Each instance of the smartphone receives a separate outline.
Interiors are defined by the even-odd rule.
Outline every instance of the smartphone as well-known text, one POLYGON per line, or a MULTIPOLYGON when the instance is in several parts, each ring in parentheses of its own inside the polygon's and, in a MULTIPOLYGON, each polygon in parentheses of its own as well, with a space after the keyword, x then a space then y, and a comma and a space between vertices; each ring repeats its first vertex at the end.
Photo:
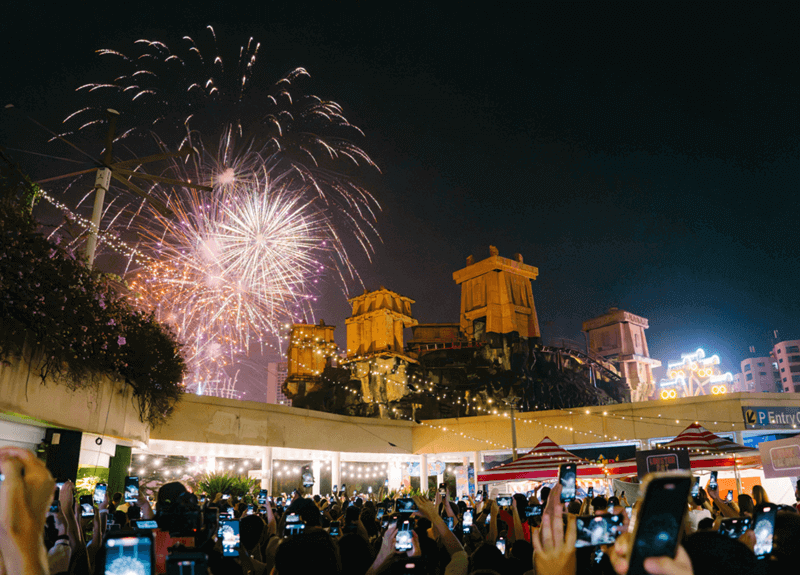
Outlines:
POLYGON ((138 476, 126 476, 124 480, 124 501, 129 504, 133 504, 137 503, 139 495, 139 480, 138 476))
POLYGON ((257 501, 259 505, 266 505, 268 498, 268 490, 263 489, 258 492, 257 501))
POLYGON ((576 495, 576 487, 577 465, 574 463, 568 463, 559 465, 559 480, 562 488, 561 493, 560 500, 562 503, 569 502, 575 499, 576 495))
POLYGON ((711 471, 709 483, 709 488, 712 490, 717 490, 718 488, 717 477, 718 479, 718 472, 716 471, 711 471))
POLYGON ((287 537, 302 534, 305 528, 305 524, 299 515, 295 513, 291 513, 286 516, 285 527, 285 536, 287 537))
POLYGON ((691 491, 691 495, 693 499, 697 499, 699 497, 700 489, 700 477, 695 477, 692 486, 691 491))
POLYGON ((372 486, 369 486, 368 489, 368 493, 371 494, 373 493, 373 489, 372 486))
POLYGON ((224 557, 236 557, 239 555, 240 535, 240 531, 239 520, 233 519, 221 519, 219 523, 218 534, 218 538, 222 543, 224 557))
POLYGON ((624 516, 617 514, 604 514, 593 516, 580 516, 576 518, 577 536, 575 548, 603 545, 612 545, 621 533, 624 525, 624 516))
POLYGON ((60 506, 60 501, 56 498, 51 504, 50 508, 49 509, 49 513, 57 514, 59 512, 60 506))
POLYGON ((255 513, 255 509, 254 505, 250 504, 249 506, 248 504, 246 511, 246 515, 252 515, 255 513))
POLYGON ((58 499, 60 495, 60 491, 63 487, 65 483, 66 482, 62 481, 60 482, 56 482, 56 485, 55 498, 58 499))
POLYGON ((504 538, 502 537, 498 537, 496 541, 496 545, 497 549, 499 549, 502 554, 505 555, 506 551, 506 542, 504 538))
POLYGON ((107 574, 120 573, 138 573, 144 575, 155 575, 156 571, 155 566, 154 546, 151 532, 139 532, 135 534, 125 533, 118 531, 108 532, 103 547, 105 557, 103 561, 104 567, 103 572, 107 574))
POLYGON ((208 559, 206 554, 195 551, 176 551, 170 551, 166 561, 166 571, 167 575, 207 575, 208 571, 207 563, 208 559))
POLYGON ((499 494, 496 499, 498 506, 507 508, 511 507, 513 499, 512 495, 508 494, 499 494))
POLYGON ((733 491, 731 490, 729 490, 726 496, 726 501, 728 502, 732 502, 733 500, 733 491))
POLYGON ((376 514, 376 519, 381 519, 384 515, 386 510, 382 507, 380 508, 378 508, 376 514))
POLYGON ((94 515, 94 511, 93 498, 91 495, 84 495, 80 497, 79 501, 81 508, 81 517, 89 517, 94 515))
POLYGON ((741 517, 737 518, 726 518, 721 521, 719 532, 733 539, 737 539, 743 535, 752 526, 752 519, 749 517, 741 517))
POLYGON ((473 524, 474 514, 474 510, 471 508, 467 508, 464 512, 462 520, 463 533, 469 533, 473 524))
POLYGON ((337 519, 337 521, 332 521, 330 525, 329 532, 330 536, 335 537, 337 537, 341 535, 340 527, 340 523, 337 519))
POLYGON ((536 523, 537 519, 541 517, 543 512, 543 508, 540 504, 526 507, 525 514, 529 525, 532 525, 536 523))
POLYGON ((303 486, 307 488, 312 487, 315 483, 313 475, 308 469, 302 473, 303 486))
POLYGON ((644 495, 641 505, 631 522, 629 528, 634 534, 629 553, 629 566, 628 575, 645 575, 644 562, 646 558, 666 556, 674 558, 680 538, 684 519, 687 509, 687 502, 691 489, 693 479, 689 473, 676 473, 657 473, 646 476, 642 488, 644 495))
POLYGON ((137 529, 158 529, 157 521, 153 520, 138 520, 135 521, 137 529))
POLYGON ((343 496, 346 495, 346 484, 342 484, 340 488, 339 494, 343 496))
POLYGON ((591 499, 594 497, 594 493, 593 486, 589 486, 587 489, 587 497, 591 499))
POLYGON ((481 491, 478 491, 475 495, 475 501, 478 502, 482 501, 483 497, 483 495, 481 491))
POLYGON ((333 485, 332 487, 331 494, 334 495, 338 493, 337 485, 333 485))
POLYGON ((357 496, 357 491, 355 488, 352 493, 352 496, 355 497, 357 496))
POLYGON ((107 483, 97 483, 95 487, 94 494, 94 503, 99 506, 104 502, 106 494, 107 488, 107 483))
POLYGON ((445 522, 447 525, 450 531, 453 531, 455 523, 453 517, 447 516, 449 517, 445 517, 445 522))
POLYGON ((765 559, 772 553, 774 532, 775 520, 777 512, 777 507, 770 505, 765 505, 756 510, 754 521, 754 529, 756 540, 754 551, 757 559, 765 559))
POLYGON ((396 511, 399 512, 412 513, 410 512, 418 511, 418 507, 411 497, 404 497, 396 499, 396 511))
POLYGON ((405 552, 411 550, 413 547, 413 542, 410 523, 410 520, 404 520, 396 535, 395 550, 399 552, 405 552))
POLYGON ((439 493, 443 498, 446 494, 447 490, 446 485, 445 483, 441 483, 440 485, 439 483, 438 490, 439 493))

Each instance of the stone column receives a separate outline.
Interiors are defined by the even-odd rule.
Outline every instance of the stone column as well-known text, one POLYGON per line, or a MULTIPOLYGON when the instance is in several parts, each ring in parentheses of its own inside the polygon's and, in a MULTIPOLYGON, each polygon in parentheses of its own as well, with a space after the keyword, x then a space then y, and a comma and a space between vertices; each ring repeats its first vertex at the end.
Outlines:
POLYGON ((340 452, 332 452, 331 469, 331 484, 333 490, 333 486, 336 486, 336 490, 341 488, 341 478, 340 473, 341 469, 340 452))
POLYGON ((424 495, 428 489, 428 458, 427 454, 420 454, 420 490, 424 495))
POLYGON ((314 460, 312 463, 312 472, 315 480, 314 484, 312 488, 312 495, 320 495, 321 472, 322 468, 322 462, 318 460, 314 460))
POLYGON ((476 494, 478 490, 478 474, 482 471, 482 467, 481 452, 476 450, 473 454, 473 460, 474 476, 473 485, 476 494))
POLYGON ((272 472, 273 460, 272 447, 264 446, 262 453, 261 484, 261 489, 267 489, 272 496, 272 472))
POLYGON ((393 491, 397 491, 401 488, 402 482, 402 475, 400 467, 397 462, 392 462, 388 464, 387 474, 389 482, 388 488, 389 492, 393 491))

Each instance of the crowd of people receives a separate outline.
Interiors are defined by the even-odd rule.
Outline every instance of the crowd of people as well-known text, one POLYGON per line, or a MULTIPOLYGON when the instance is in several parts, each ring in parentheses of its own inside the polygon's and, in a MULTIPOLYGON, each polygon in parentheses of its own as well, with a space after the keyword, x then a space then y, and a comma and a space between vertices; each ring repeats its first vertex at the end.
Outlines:
MULTIPOLYGON (((88 513, 76 500, 74 486, 68 481, 61 486, 54 502, 55 482, 43 463, 27 450, 0 447, 0 574, 151 575, 162 573, 230 575, 375 575, 386 573, 433 575, 519 575, 632 574, 640 568, 629 561, 632 549, 639 544, 631 519, 642 509, 643 501, 629 502, 623 497, 594 497, 562 502, 560 485, 510 497, 485 494, 452 502, 447 489, 439 490, 433 501, 423 497, 393 499, 368 496, 306 496, 301 487, 285 500, 241 501, 223 494, 192 494, 178 481, 162 485, 153 505, 141 494, 136 503, 125 503, 121 494, 108 495, 88 513)), ((728 502, 707 486, 678 510, 684 524, 676 541, 666 541, 670 553, 644 559, 641 572, 657 575, 795 573, 800 565, 800 515, 795 507, 771 505, 764 489, 756 485, 751 495, 741 494, 736 502, 728 502), (758 517, 771 508, 774 527, 767 553, 757 549, 758 517)))

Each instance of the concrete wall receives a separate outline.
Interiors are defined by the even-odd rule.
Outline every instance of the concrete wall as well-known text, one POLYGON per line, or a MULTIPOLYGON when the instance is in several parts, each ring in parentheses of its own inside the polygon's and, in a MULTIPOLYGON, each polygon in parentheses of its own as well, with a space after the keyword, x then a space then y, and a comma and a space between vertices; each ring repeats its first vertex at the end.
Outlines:
POLYGON ((58 427, 113 437, 130 444, 147 442, 149 428, 139 420, 139 411, 134 402, 130 388, 122 382, 103 377, 95 388, 72 391, 65 386, 49 381, 43 384, 35 369, 30 369, 26 360, 13 360, 0 363, 0 412, 31 418, 30 425, 58 427))
POLYGON ((283 406, 192 395, 187 395, 180 402, 173 417, 166 425, 151 432, 151 438, 157 440, 188 441, 213 444, 229 444, 278 447, 345 452, 388 453, 411 453, 413 422, 382 420, 342 416, 283 406))

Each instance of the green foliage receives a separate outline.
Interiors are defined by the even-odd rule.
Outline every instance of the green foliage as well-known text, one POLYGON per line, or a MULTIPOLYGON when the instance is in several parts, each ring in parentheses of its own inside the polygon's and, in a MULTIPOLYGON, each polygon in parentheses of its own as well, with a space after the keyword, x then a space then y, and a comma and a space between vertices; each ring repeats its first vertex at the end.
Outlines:
POLYGON ((260 481, 239 475, 224 473, 212 473, 204 476, 198 483, 198 487, 199 491, 206 494, 209 498, 213 499, 217 493, 228 493, 241 499, 250 500, 254 498, 255 494, 260 488, 260 481))
POLYGON ((136 310, 115 292, 112 280, 100 273, 90 270, 68 250, 53 244, 38 232, 26 210, 19 210, 18 201, 5 191, 5 199, 0 200, 0 358, 26 358, 44 383, 53 381, 73 389, 81 389, 97 385, 101 376, 121 377, 132 389, 140 410, 140 419, 153 427, 166 422, 183 392, 182 384, 186 369, 175 335, 151 315, 136 310))

